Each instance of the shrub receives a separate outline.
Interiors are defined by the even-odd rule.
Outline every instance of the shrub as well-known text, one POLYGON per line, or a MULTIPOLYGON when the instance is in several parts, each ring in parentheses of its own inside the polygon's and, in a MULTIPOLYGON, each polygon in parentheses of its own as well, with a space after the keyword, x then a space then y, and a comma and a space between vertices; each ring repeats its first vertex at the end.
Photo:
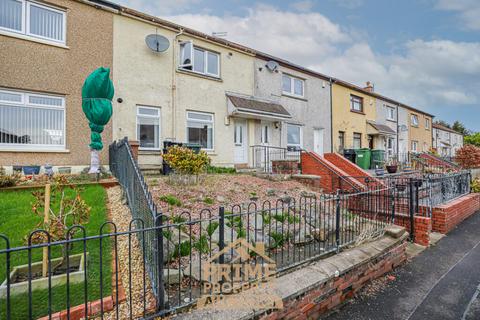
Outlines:
POLYGON ((165 202, 171 206, 176 206, 180 207, 182 206, 182 202, 179 199, 172 195, 164 195, 159 198, 160 201, 165 202))
POLYGON ((472 145, 466 145, 461 148, 457 150, 456 156, 456 160, 462 167, 467 169, 480 167, 480 148, 472 145))
POLYGON ((480 180, 477 178, 473 180, 471 184, 471 192, 474 193, 480 193, 480 180))
POLYGON ((163 154, 163 158, 172 169, 177 173, 182 174, 197 175, 206 171, 207 167, 210 163, 210 159, 207 154, 203 150, 196 154, 193 150, 183 147, 177 146, 173 146, 169 148, 167 154, 163 154))
POLYGON ((20 176, 19 174, 7 175, 4 168, 0 166, 0 188, 9 187, 15 186, 20 180, 20 176))
POLYGON ((208 205, 213 205, 214 201, 213 199, 209 197, 205 197, 203 200, 204 203, 208 205))
POLYGON ((224 167, 208 166, 207 169, 207 173, 212 174, 234 174, 236 173, 236 169, 231 167, 224 167))

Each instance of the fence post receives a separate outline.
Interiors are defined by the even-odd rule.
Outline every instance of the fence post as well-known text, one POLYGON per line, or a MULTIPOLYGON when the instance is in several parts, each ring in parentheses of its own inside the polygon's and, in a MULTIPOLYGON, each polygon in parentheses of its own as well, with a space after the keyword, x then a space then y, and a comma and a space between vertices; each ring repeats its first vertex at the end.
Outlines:
MULTIPOLYGON (((225 223, 224 219, 225 215, 225 210, 223 206, 222 205, 219 209, 219 252, 220 252, 224 249, 225 245, 224 233, 225 227, 225 223)), ((219 264, 224 264, 224 256, 223 254, 219 256, 219 264)))
POLYGON ((395 221, 395 189, 393 188, 391 188, 391 192, 390 196, 391 200, 391 214, 392 212, 391 220, 392 218, 391 222, 394 223, 395 221))
POLYGON ((336 206, 336 227, 335 231, 336 237, 336 248, 338 253, 340 249, 340 193, 341 192, 337 191, 336 206))
POLYGON ((414 227, 414 217, 415 213, 414 200, 414 189, 413 191, 414 183, 414 179, 410 178, 409 181, 409 205, 410 225, 410 240, 413 242, 415 240, 414 227))
POLYGON ((155 232, 157 243, 157 301, 157 311, 162 311, 165 307, 165 293, 163 281, 163 267, 164 263, 163 258, 163 234, 161 226, 163 222, 162 215, 156 211, 155 222, 155 232))

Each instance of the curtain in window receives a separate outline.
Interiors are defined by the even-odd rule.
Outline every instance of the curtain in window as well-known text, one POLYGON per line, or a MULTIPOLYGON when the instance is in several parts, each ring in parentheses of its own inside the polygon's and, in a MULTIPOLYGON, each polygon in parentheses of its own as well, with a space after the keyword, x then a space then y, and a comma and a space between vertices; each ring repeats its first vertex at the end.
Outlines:
POLYGON ((29 32, 34 35, 36 35, 44 37, 61 41, 63 40, 63 15, 64 14, 31 4, 30 5, 30 28, 29 32))
POLYGON ((16 0, 0 0, 0 27, 21 31, 22 29, 22 3, 16 0))

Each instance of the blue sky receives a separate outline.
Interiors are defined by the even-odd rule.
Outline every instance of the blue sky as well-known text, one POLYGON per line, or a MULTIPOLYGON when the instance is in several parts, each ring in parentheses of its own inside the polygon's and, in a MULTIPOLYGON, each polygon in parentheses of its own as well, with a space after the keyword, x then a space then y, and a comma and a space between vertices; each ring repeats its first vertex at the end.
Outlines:
POLYGON ((330 75, 361 85, 368 81, 375 83, 375 91, 429 112, 448 122, 459 120, 472 130, 480 130, 480 0, 316 0, 277 1, 229 0, 220 1, 206 0, 117 0, 121 4, 209 33, 216 31, 227 32, 227 39, 255 48, 330 75))

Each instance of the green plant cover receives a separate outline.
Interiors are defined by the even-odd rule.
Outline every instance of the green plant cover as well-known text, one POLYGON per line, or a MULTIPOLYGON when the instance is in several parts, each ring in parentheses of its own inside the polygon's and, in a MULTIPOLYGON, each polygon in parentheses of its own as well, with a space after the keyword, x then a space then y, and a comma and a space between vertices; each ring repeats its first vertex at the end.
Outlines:
POLYGON ((103 146, 101 138, 101 134, 104 130, 104 126, 108 123, 112 115, 112 105, 111 101, 114 95, 114 89, 113 84, 109 77, 110 68, 100 67, 92 72, 86 79, 82 88, 82 109, 88 120, 91 131, 91 139, 90 148, 96 150, 101 150, 103 146))

